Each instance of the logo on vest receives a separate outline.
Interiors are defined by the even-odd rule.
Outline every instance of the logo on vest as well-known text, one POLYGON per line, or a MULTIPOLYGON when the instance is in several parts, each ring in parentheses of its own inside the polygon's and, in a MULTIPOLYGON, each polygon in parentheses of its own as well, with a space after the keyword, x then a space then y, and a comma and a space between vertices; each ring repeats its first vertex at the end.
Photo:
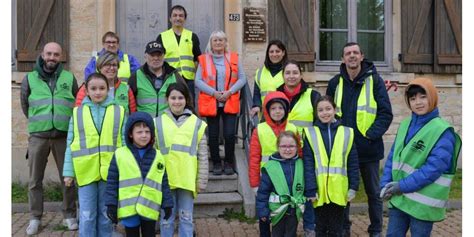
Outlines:
POLYGON ((120 94, 118 97, 119 100, 124 101, 127 99, 125 95, 124 94, 120 94))
POLYGON ((296 191, 298 192, 303 191, 303 185, 301 183, 297 183, 296 187, 296 191))
POLYGON ((70 89, 67 83, 64 83, 60 85, 60 88, 64 90, 69 90, 70 89))
POLYGON ((163 172, 164 170, 164 164, 160 162, 157 164, 157 168, 159 172, 163 172))
POLYGON ((412 144, 412 148, 413 150, 421 152, 424 151, 424 150, 426 146, 424 145, 424 141, 420 140, 417 141, 412 144))

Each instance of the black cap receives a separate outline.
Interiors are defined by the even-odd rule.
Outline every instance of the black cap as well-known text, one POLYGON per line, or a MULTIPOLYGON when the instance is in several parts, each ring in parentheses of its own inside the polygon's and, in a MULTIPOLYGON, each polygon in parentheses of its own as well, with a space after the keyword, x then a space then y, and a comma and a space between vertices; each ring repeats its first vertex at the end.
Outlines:
POLYGON ((165 53, 165 49, 162 44, 161 44, 156 41, 152 41, 148 43, 147 43, 145 51, 145 53, 149 54, 152 53, 156 52, 160 52, 164 54, 165 53))

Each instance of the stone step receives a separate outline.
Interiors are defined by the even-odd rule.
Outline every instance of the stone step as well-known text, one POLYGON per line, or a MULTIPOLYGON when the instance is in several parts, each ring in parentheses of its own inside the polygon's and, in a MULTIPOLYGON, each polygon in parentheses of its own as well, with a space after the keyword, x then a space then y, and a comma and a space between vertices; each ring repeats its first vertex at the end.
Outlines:
POLYGON ((209 173, 208 183, 206 189, 201 191, 203 193, 217 193, 236 192, 238 189, 238 178, 237 174, 229 175, 222 175, 216 176, 211 173, 209 173))
POLYGON ((229 209, 233 208, 237 212, 241 210, 243 202, 242 196, 237 192, 228 192, 226 193, 202 193, 198 194, 194 204, 194 217, 216 217, 222 214, 226 208, 229 209))

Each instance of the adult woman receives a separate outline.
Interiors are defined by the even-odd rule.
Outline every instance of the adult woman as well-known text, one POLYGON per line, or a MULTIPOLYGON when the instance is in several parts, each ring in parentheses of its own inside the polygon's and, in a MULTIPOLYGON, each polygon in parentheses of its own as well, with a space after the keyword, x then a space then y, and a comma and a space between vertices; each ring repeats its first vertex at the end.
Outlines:
MULTIPOLYGON (((97 70, 107 78, 109 86, 110 86, 108 94, 116 102, 120 105, 124 107, 126 115, 136 111, 136 101, 132 91, 126 83, 121 81, 118 77, 118 72, 120 60, 118 55, 114 53, 108 52, 104 52, 98 59, 96 63, 97 70)), ((82 101, 86 95, 86 91, 84 86, 81 86, 77 94, 76 99, 75 105, 76 107, 81 105, 82 101)))
POLYGON ((214 175, 222 175, 222 166, 219 154, 219 124, 220 118, 222 118, 224 127, 225 154, 224 165, 224 174, 229 175, 234 173, 233 167, 237 116, 240 110, 240 89, 246 84, 246 77, 237 53, 228 51, 227 40, 226 34, 222 31, 215 31, 211 33, 205 53, 198 58, 199 64, 196 75, 195 85, 200 91, 198 98, 198 108, 200 116, 207 118, 209 137, 209 143, 214 175))
POLYGON ((283 65, 288 59, 286 52, 286 48, 284 44, 279 40, 275 39, 270 41, 267 47, 265 59, 264 66, 256 70, 255 79, 253 98, 253 104, 250 116, 256 115, 255 114, 262 111, 262 104, 267 93, 275 90, 284 83, 282 69, 283 69, 283 65))

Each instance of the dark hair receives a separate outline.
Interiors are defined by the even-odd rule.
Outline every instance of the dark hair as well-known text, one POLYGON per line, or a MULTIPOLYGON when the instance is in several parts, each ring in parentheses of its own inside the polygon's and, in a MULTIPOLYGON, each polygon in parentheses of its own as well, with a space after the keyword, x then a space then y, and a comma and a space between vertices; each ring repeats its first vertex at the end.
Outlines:
POLYGON ((185 8, 181 5, 175 5, 170 9, 169 16, 170 18, 174 9, 179 10, 180 10, 184 12, 185 20, 187 17, 187 13, 185 8))
POLYGON ((280 133, 277 139, 277 147, 279 146, 280 142, 283 137, 288 137, 293 138, 296 143, 296 144, 299 149, 300 145, 300 142, 298 137, 297 134, 292 131, 288 130, 280 132, 280 133))
POLYGON ((132 135, 133 131, 134 128, 137 127, 142 127, 149 128, 147 124, 148 123, 146 123, 143 121, 138 121, 134 123, 133 124, 131 127, 131 129, 129 129, 129 133, 128 134, 129 136, 132 135))
POLYGON ((105 43, 106 38, 108 37, 112 37, 117 39, 117 43, 119 43, 120 40, 118 35, 115 33, 111 31, 109 31, 105 33, 102 37, 102 43, 105 43))
POLYGON ((190 110, 194 113, 193 102, 190 95, 188 87, 185 84, 181 83, 170 83, 168 87, 165 95, 167 99, 169 97, 170 93, 174 90, 176 90, 184 95, 186 102, 185 108, 189 109, 190 110))
POLYGON ((415 96, 419 93, 425 95, 427 94, 424 88, 418 85, 414 84, 415 85, 409 85, 409 86, 405 92, 405 99, 407 104, 410 105, 409 100, 411 98, 415 96))
POLYGON ((107 86, 107 91, 109 88, 109 84, 107 79, 103 74, 95 72, 95 73, 90 74, 87 78, 85 82, 85 89, 87 90, 89 83, 91 80, 92 79, 101 79, 105 81, 107 86))
POLYGON ((282 67, 283 73, 285 72, 285 68, 289 65, 292 64, 296 65, 300 73, 302 73, 302 70, 300 65, 297 61, 293 60, 290 60, 286 61, 283 65, 283 69, 282 67))
MULTIPOLYGON (((323 95, 325 96, 320 96, 316 101, 314 109, 314 113, 315 120, 319 120, 319 118, 317 114, 317 108, 319 103, 325 101, 329 102, 333 107, 336 111, 336 105, 332 97, 328 95, 323 95)), ((339 119, 339 117, 336 113, 335 118, 339 119)))
POLYGON ((348 47, 356 45, 359 47, 360 53, 363 55, 364 54, 361 47, 359 43, 355 42, 349 42, 345 44, 342 49, 341 56, 342 57, 344 57, 344 50, 347 46, 348 47))
POLYGON ((271 63, 269 56, 269 50, 272 45, 275 45, 285 53, 281 61, 282 65, 283 64, 288 60, 287 51, 285 46, 281 40, 276 39, 269 41, 266 51, 264 64, 268 69, 271 63))

